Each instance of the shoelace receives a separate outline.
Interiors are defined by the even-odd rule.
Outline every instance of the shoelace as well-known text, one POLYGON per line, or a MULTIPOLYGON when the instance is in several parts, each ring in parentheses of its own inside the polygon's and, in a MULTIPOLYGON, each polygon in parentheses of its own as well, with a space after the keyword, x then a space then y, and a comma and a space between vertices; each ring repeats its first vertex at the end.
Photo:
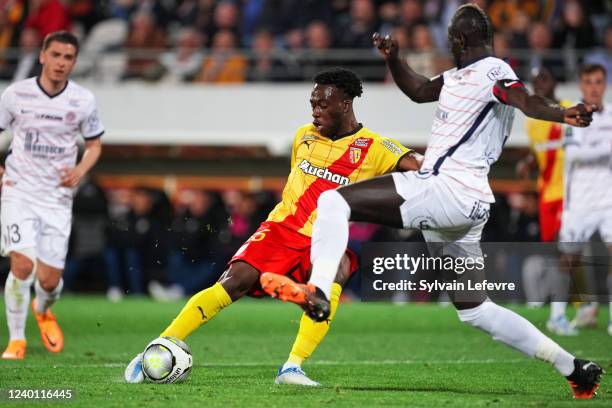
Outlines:
POLYGON ((290 367, 284 370, 282 370, 282 366, 279 370, 278 375, 280 375, 288 373, 294 373, 299 374, 306 375, 304 371, 299 367, 290 367))

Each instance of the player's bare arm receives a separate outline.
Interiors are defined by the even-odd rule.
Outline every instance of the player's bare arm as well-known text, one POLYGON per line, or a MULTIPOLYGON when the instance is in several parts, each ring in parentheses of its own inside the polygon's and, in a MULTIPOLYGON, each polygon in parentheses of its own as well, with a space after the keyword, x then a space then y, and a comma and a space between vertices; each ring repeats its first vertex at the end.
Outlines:
POLYGON ((419 103, 433 102, 438 100, 443 84, 443 80, 441 76, 430 79, 417 73, 403 60, 399 56, 399 47, 397 41, 388 35, 383 38, 379 33, 374 33, 373 38, 373 42, 385 60, 398 87, 413 101, 419 103))
POLYGON ((497 82, 494 89, 494 93, 498 98, 502 102, 515 107, 522 111, 527 116, 537 119, 567 124, 578 127, 588 127, 592 120, 592 114, 598 109, 594 106, 581 104, 568 108, 565 108, 554 102, 535 94, 531 94, 519 81, 502 80, 497 82))
POLYGON ((410 151, 402 157, 399 161, 397 165, 397 171, 416 171, 420 170, 423 160, 424 156, 414 151, 410 151))
POLYGON ((65 169, 62 175, 61 182, 61 186, 73 188, 77 186, 85 174, 87 174, 96 163, 101 155, 102 145, 100 137, 95 139, 85 141, 85 150, 82 158, 78 165, 71 169, 65 169))

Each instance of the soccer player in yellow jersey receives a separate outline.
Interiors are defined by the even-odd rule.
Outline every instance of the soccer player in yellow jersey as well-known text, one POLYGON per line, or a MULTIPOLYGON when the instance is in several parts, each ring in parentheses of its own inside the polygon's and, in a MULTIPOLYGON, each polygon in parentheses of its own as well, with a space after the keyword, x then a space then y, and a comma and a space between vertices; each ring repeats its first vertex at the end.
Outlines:
MULTIPOLYGON (((402 171, 419 170, 421 157, 392 139, 382 137, 358 123, 353 110, 353 99, 362 95, 361 81, 352 71, 341 68, 332 68, 316 74, 310 100, 313 122, 299 128, 294 137, 291 159, 291 170, 279 204, 273 209, 268 218, 232 257, 227 269, 216 284, 194 295, 175 319, 161 334, 183 340, 199 327, 214 317, 220 310, 246 295, 264 296, 259 277, 265 272, 285 275, 300 283, 306 283, 310 274, 310 256, 312 225, 315 218, 318 198, 325 191, 398 170, 402 171)), ((342 287, 358 267, 355 253, 347 250, 339 267, 331 298, 331 313, 326 322, 316 323, 306 315, 302 316, 299 331, 288 360, 281 368, 276 379, 276 384, 320 385, 307 377, 300 367, 303 361, 311 355, 326 335, 337 308, 342 287)), ((126 368, 125 377, 128 382, 142 382, 139 354, 126 368)))
MULTIPOLYGON (((524 178, 528 178, 531 170, 537 167, 539 171, 538 180, 538 189, 540 200, 539 216, 540 220, 540 233, 542 242, 549 242, 556 241, 561 223, 561 217, 563 206, 563 181, 564 161, 563 138, 563 124, 530 118, 526 118, 526 124, 530 147, 532 151, 528 157, 520 161, 517 167, 518 174, 524 178)), ((546 68, 541 68, 535 74, 532 80, 535 94, 559 103, 563 107, 571 107, 571 102, 564 100, 558 101, 555 95, 556 80, 546 68)))

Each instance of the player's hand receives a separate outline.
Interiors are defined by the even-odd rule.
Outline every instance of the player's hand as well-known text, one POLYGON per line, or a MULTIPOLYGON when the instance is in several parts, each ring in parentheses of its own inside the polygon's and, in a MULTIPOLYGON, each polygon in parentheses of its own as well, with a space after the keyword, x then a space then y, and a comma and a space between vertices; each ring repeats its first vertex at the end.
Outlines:
POLYGON ((5 171, 5 168, 2 166, 0 166, 0 187, 2 184, 2 178, 5 171))
POLYGON ((66 168, 62 170, 61 181, 61 186, 72 188, 78 186, 80 182, 84 175, 84 173, 78 166, 73 168, 66 168))
POLYGON ((564 110, 564 123, 574 126, 579 127, 585 127, 589 126, 592 120, 592 114, 597 111, 597 107, 594 105, 586 105, 581 103, 577 105, 564 110))
POLYGON ((374 33, 372 38, 374 46, 377 47, 380 53, 386 61, 393 60, 398 58, 399 50, 399 46, 397 40, 393 39, 390 35, 386 35, 383 39, 379 32, 374 33))

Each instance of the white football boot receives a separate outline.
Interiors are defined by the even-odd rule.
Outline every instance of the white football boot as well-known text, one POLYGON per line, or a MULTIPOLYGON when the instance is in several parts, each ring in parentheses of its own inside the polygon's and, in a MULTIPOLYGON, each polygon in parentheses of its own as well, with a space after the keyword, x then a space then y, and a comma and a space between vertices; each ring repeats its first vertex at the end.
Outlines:
POLYGON ((578 328, 597 328, 598 306, 590 303, 581 305, 578 310, 575 319, 571 323, 572 326, 578 328))
POLYGON ((560 316, 553 320, 548 320, 546 324, 547 329, 551 332, 558 335, 563 336, 574 336, 578 334, 576 328, 571 325, 565 316, 560 316))
POLYGON ((306 373, 298 366, 291 366, 284 369, 281 367, 278 372, 277 376, 275 380, 275 384, 280 385, 291 385, 314 386, 320 386, 320 383, 314 381, 307 377, 306 373))
POLYGON ((142 369, 142 359, 143 353, 140 353, 134 357, 128 365, 125 370, 124 375, 126 382, 131 383, 142 383, 144 380, 144 375, 142 369))

